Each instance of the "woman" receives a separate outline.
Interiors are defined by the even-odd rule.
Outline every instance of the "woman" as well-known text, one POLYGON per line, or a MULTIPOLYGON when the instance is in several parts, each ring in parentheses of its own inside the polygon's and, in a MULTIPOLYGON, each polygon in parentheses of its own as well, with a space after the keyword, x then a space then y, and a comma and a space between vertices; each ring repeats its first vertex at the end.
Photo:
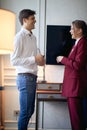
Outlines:
POLYGON ((76 20, 72 22, 70 33, 71 33, 72 39, 74 39, 76 40, 75 44, 70 53, 68 57, 60 56, 57 57, 57 62, 60 62, 65 65, 64 80, 63 82, 62 93, 63 96, 67 97, 68 106, 69 110, 70 117, 72 130, 86 130, 84 123, 83 112, 83 101, 85 96, 86 98, 87 94, 87 26, 85 22, 81 20, 76 20))

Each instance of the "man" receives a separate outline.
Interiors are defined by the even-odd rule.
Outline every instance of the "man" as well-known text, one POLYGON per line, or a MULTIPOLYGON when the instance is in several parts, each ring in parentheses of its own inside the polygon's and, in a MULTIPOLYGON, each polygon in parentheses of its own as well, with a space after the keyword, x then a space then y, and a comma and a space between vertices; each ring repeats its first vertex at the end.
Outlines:
POLYGON ((76 20, 72 22, 70 33, 71 33, 72 39, 74 39, 76 40, 75 44, 70 53, 68 57, 60 56, 57 57, 57 62, 60 62, 65 65, 64 81, 63 82, 62 95, 66 97, 67 97, 68 106, 70 115, 71 124, 72 130, 86 130, 84 123, 84 114, 83 105, 84 97, 87 97, 87 26, 85 22, 81 20, 76 20))
POLYGON ((11 56, 11 61, 12 65, 16 66, 16 70, 18 75, 17 76, 17 86, 19 91, 20 99, 20 113, 18 123, 18 130, 27 130, 29 120, 31 117, 34 111, 35 95, 36 89, 37 71, 37 65, 43 66, 45 62, 43 56, 37 52, 36 38, 33 34, 31 30, 35 28, 36 19, 35 21, 35 11, 28 9, 24 9, 20 11, 19 16, 19 20, 22 26, 21 30, 16 34, 14 41, 14 51, 12 55, 11 56))

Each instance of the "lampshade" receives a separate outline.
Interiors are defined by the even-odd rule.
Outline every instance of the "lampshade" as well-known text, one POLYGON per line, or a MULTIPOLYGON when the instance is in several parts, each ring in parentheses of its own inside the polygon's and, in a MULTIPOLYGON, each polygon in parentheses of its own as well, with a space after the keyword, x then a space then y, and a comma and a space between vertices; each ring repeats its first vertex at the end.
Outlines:
POLYGON ((15 33, 15 22, 16 16, 13 12, 6 10, 0 9, 0 54, 10 54, 13 50, 13 41, 15 33))

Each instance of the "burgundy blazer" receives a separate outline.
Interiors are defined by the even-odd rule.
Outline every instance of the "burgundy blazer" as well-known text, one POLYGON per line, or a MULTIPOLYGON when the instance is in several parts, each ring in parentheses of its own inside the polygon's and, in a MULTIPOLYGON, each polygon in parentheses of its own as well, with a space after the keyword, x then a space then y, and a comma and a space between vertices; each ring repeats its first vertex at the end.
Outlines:
POLYGON ((76 96, 80 97, 87 96, 87 39, 83 38, 81 38, 78 42, 77 46, 76 44, 75 46, 71 51, 68 57, 69 58, 64 57, 61 62, 61 63, 65 65, 65 68, 64 77, 62 89, 62 95, 66 97, 78 97, 76 96))

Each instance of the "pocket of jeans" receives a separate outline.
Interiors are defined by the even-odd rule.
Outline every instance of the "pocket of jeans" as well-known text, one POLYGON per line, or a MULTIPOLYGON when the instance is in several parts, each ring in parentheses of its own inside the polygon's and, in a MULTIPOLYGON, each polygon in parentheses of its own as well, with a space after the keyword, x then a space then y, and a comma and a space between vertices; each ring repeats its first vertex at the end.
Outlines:
POLYGON ((17 86, 19 91, 25 90, 26 91, 32 91, 32 87, 34 89, 36 89, 36 79, 34 77, 30 76, 18 76, 16 82, 17 82, 17 86))

